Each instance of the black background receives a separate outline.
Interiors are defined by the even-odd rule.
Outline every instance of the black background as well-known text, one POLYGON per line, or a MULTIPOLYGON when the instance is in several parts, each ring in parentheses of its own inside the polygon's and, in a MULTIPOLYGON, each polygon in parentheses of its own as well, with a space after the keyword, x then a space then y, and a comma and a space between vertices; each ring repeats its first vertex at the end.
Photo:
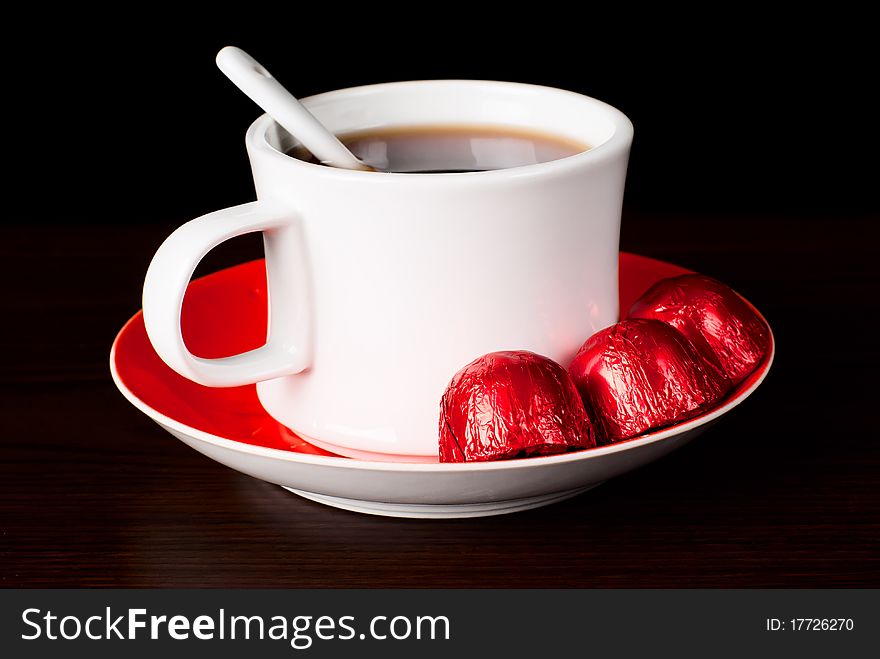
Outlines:
MULTIPOLYGON (((876 35, 873 22, 840 6, 810 16, 802 9, 777 18, 747 10, 646 14, 630 6, 602 16, 591 6, 408 5, 401 8, 285 5, 288 15, 262 2, 230 10, 215 4, 202 11, 126 5, 95 12, 18 7, 4 24, 5 158, 8 172, 0 255, 6 314, 0 337, 0 414, 4 458, 0 464, 0 584, 7 586, 325 586, 720 587, 878 586, 880 521, 876 408, 878 297, 880 291, 876 35), (636 125, 621 237, 622 248, 711 274, 746 295, 768 318, 779 345, 773 370, 758 392, 688 449, 567 502, 514 516, 445 522, 381 519, 332 510, 214 464, 171 438, 119 396, 108 376, 107 357, 115 332, 140 307, 140 290, 150 258, 168 232, 192 217, 254 198, 243 133, 259 112, 214 66, 214 55, 228 43, 247 49, 298 96, 359 84, 419 78, 487 78, 539 83, 583 92, 618 106, 636 125)), ((207 257, 203 272, 260 255, 258 238, 233 239, 207 257)))
POLYGON ((771 19, 765 14, 730 13, 645 16, 630 9, 584 21, 548 7, 520 15, 501 9, 481 16, 476 7, 414 5, 409 11, 317 9, 308 18, 258 5, 232 15, 220 11, 103 13, 35 16, 9 31, 14 50, 8 56, 5 74, 18 94, 9 100, 15 114, 6 146, 23 154, 13 190, 23 212, 32 214, 34 196, 41 202, 40 220, 126 222, 177 221, 254 197, 242 137, 259 111, 215 68, 214 55, 225 44, 237 45, 252 53, 298 97, 359 84, 422 78, 476 78, 520 81, 560 87, 591 95, 620 108, 636 126, 626 200, 628 210, 643 212, 827 215, 854 215, 877 209, 877 49, 859 15, 800 14, 771 19))

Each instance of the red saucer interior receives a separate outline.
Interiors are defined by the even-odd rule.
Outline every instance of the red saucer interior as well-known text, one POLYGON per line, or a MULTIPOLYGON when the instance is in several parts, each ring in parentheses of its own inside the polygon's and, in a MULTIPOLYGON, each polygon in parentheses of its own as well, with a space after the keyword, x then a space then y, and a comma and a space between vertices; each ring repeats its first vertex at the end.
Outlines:
MULTIPOLYGON (((115 367, 119 378, 135 397, 162 414, 190 427, 212 434, 253 445, 318 455, 334 455, 307 443, 269 416, 259 403, 254 385, 230 388, 209 388, 193 383, 174 372, 158 357, 147 337, 140 311, 122 329, 115 342, 115 367)), ((265 342, 267 323, 266 286, 264 260, 257 260, 214 273, 191 283, 184 300, 182 316, 182 330, 187 346, 195 355, 208 358, 224 357, 256 348, 265 342)), ((625 311, 646 290, 658 280, 691 272, 675 265, 628 253, 620 253, 619 287, 620 308, 625 311)), ((738 390, 748 385, 751 378, 739 386, 738 390)))

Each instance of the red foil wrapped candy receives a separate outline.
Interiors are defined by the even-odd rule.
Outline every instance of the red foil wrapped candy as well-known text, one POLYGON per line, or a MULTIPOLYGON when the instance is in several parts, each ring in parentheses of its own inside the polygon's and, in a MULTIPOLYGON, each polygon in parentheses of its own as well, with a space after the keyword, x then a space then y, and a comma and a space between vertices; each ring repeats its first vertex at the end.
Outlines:
POLYGON ((441 399, 439 448, 441 462, 485 461, 547 455, 588 448, 595 446, 594 431, 578 392, 566 371, 557 363, 545 357, 526 351, 506 351, 487 354, 468 364, 454 376, 441 399))
POLYGON ((714 357, 735 386, 740 383, 758 364, 768 349, 770 332, 765 322, 735 291, 713 279, 699 274, 689 274, 662 280, 654 285, 635 302, 627 317, 659 320, 675 328, 687 337, 706 358, 714 357))
POLYGON ((657 320, 634 319, 622 321, 593 335, 579 350, 569 371, 595 424, 599 443, 612 443, 636 436, 647 431, 688 419, 713 406, 731 387, 730 381, 719 369, 711 367, 691 343, 677 330, 657 320))

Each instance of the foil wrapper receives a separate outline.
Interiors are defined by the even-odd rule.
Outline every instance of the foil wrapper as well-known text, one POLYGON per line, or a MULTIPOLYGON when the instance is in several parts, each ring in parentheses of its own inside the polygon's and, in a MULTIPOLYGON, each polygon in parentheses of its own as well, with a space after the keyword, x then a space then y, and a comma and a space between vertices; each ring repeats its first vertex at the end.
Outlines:
POLYGON ((736 386, 757 366, 768 350, 770 333, 766 323, 737 293, 724 284, 703 275, 692 274, 665 279, 655 284, 634 303, 627 316, 631 318, 655 319, 672 326, 684 335, 710 363, 714 360, 736 386))
POLYGON ((612 443, 691 418, 712 407, 732 387, 729 379, 721 372, 711 367, 686 337, 670 326, 656 320, 633 319, 622 321, 593 335, 578 352, 569 370, 596 428, 598 443, 604 444, 612 443))
POLYGON ((545 357, 526 351, 506 351, 487 354, 468 364, 454 376, 441 399, 440 412, 440 462, 488 461, 547 455, 595 447, 594 431, 578 392, 566 371, 557 363, 545 357))

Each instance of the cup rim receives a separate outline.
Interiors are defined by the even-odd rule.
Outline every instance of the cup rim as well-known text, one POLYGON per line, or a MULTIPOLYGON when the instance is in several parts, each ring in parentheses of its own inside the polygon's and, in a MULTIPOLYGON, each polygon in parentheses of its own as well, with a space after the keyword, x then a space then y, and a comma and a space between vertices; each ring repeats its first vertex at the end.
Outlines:
POLYGON ((306 97, 300 100, 307 107, 311 104, 360 93, 394 89, 453 84, 467 86, 514 90, 528 90, 546 93, 569 95, 589 103, 604 113, 612 126, 612 133, 607 139, 583 152, 555 160, 500 169, 471 172, 413 173, 350 170, 325 166, 296 159, 280 151, 270 144, 267 134, 274 121, 268 114, 260 115, 250 126, 246 135, 246 143, 249 151, 266 155, 275 161, 292 167, 304 174, 318 174, 324 177, 350 181, 377 180, 407 180, 412 182, 477 180, 527 178, 562 173, 581 166, 600 162, 628 152, 633 138, 632 122, 621 111, 602 101, 573 91, 547 86, 505 81, 458 79, 428 79, 382 83, 343 88, 306 97))

